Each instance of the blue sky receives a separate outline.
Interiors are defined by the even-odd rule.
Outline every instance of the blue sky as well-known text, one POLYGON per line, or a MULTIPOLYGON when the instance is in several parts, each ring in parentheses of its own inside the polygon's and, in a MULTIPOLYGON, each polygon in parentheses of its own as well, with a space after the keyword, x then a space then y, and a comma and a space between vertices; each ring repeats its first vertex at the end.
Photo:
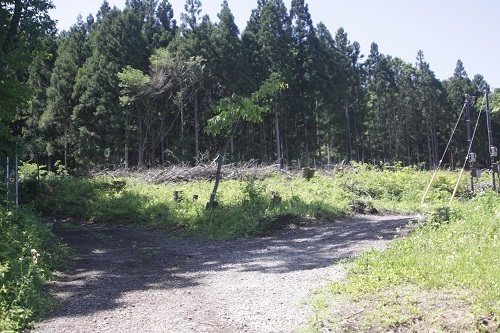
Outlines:
MULTIPOLYGON (((452 76, 458 59, 462 60, 469 77, 473 78, 475 74, 482 74, 493 88, 500 88, 500 17, 500 1, 496 0, 422 0, 418 1, 396 0, 305 0, 308 4, 315 25, 322 21, 334 35, 339 27, 343 27, 351 41, 358 41, 365 56, 369 53, 371 42, 377 42, 381 53, 400 58, 407 62, 414 64, 418 50, 423 50, 426 60, 439 79, 443 80, 452 76)), ((63 31, 74 24, 79 13, 85 18, 90 13, 95 15, 103 0, 52 0, 57 8, 50 12, 51 17, 59 21, 58 28, 63 31)), ((256 8, 257 0, 227 0, 240 31, 244 29, 252 8, 256 8)), ((217 13, 220 11, 222 0, 201 0, 202 4, 203 14, 208 14, 213 22, 217 21, 217 13)), ((184 9, 185 0, 170 0, 177 20, 184 9)), ((123 9, 126 0, 107 0, 111 5, 123 9)), ((284 0, 289 9, 291 0, 284 0)))

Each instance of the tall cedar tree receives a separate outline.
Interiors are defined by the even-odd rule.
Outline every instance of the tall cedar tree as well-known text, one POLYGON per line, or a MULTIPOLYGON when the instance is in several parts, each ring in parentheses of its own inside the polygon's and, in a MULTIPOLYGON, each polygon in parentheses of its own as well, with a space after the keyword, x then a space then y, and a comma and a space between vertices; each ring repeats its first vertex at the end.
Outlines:
POLYGON ((146 42, 142 33, 141 23, 131 10, 125 9, 122 13, 118 8, 109 9, 109 6, 105 0, 97 16, 96 27, 89 36, 89 42, 92 53, 83 66, 79 69, 73 94, 73 98, 78 101, 73 113, 72 118, 78 129, 75 156, 78 163, 90 165, 108 163, 120 163, 124 156, 124 114, 119 102, 118 72, 127 65, 137 68, 144 68, 146 59, 146 42))
MULTIPOLYGON (((54 65, 50 79, 50 86, 47 90, 47 106, 42 115, 39 125, 43 135, 52 135, 52 140, 46 140, 52 144, 52 153, 56 159, 63 161, 63 165, 68 168, 68 159, 72 154, 72 149, 75 145, 75 129, 72 125, 71 118, 73 111, 78 102, 72 96, 78 70, 85 62, 87 55, 85 45, 87 41, 88 33, 88 27, 79 16, 76 24, 70 28, 69 32, 64 32, 59 36, 58 41, 57 58, 54 65)), ((46 156, 51 156, 48 150, 46 156)), ((50 160, 47 167, 51 167, 50 160)), ((72 161, 70 166, 75 167, 72 161)))
POLYGON ((312 129, 314 125, 315 117, 315 107, 316 97, 315 90, 317 89, 318 77, 320 63, 318 57, 319 44, 309 11, 308 6, 303 0, 292 0, 290 13, 292 24, 292 41, 294 58, 293 75, 293 79, 290 83, 290 87, 293 92, 295 109, 293 113, 297 123, 301 123, 301 131, 299 131, 304 150, 303 153, 305 157, 305 166, 310 167, 310 149, 312 129))
MULTIPOLYGON (((261 48, 261 58, 253 66, 262 66, 259 74, 263 79, 276 78, 288 84, 292 81, 293 59, 290 50, 292 43, 292 30, 290 18, 287 8, 282 0, 270 0, 266 2, 262 2, 263 6, 261 11, 256 41, 261 48)), ((274 157, 279 161, 283 158, 287 164, 290 160, 290 151, 289 147, 293 147, 294 142, 288 142, 295 139, 295 135, 291 110, 293 106, 291 98, 291 90, 287 89, 283 94, 283 99, 285 102, 281 106, 279 111, 276 107, 273 114, 266 115, 262 123, 251 127, 259 129, 255 136, 250 136, 252 142, 257 140, 256 135, 261 143, 251 145, 258 147, 254 154, 265 160, 276 160, 274 157), (272 144, 269 148, 268 142, 273 140, 272 129, 275 128, 274 137, 276 144, 276 155, 272 154, 272 144), (281 153, 281 145, 284 149, 281 153)))

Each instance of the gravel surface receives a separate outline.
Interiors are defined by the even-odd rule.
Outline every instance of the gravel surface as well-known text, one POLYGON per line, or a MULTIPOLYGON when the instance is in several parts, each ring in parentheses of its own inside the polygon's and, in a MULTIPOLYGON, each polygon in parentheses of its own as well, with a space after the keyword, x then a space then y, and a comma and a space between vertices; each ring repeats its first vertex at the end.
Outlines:
POLYGON ((55 222, 54 232, 76 251, 74 257, 75 267, 49 286, 54 296, 62 304, 48 317, 35 325, 33 332, 277 332, 294 332, 306 322, 310 314, 306 304, 313 290, 333 281, 340 281, 346 273, 339 260, 352 257, 363 249, 381 249, 408 224, 411 218, 399 216, 359 216, 338 220, 324 225, 314 225, 304 222, 288 226, 267 236, 226 241, 170 238, 150 232, 118 227, 55 222))

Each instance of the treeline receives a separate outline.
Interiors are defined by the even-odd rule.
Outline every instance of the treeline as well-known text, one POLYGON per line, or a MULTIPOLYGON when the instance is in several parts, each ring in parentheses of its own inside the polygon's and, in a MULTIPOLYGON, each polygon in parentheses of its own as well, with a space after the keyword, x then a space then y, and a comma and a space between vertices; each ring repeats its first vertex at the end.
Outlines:
MULTIPOLYGON (((31 86, 30 103, 18 108, 10 126, 16 136, 22 137, 26 159, 37 159, 52 168, 57 163, 71 169, 98 167, 152 167, 184 162, 194 164, 220 151, 223 140, 203 132, 207 121, 215 115, 217 106, 223 98, 229 105, 237 96, 249 96, 270 79, 282 82, 288 87, 275 95, 269 111, 259 123, 243 121, 233 128, 226 158, 235 161, 254 159, 289 166, 335 163, 342 159, 373 163, 402 161, 406 164, 425 164, 429 167, 437 166, 464 103, 466 93, 476 101, 472 106, 473 123, 481 110, 486 81, 482 75, 468 76, 462 62, 458 59, 454 74, 443 82, 436 78, 422 51, 418 51, 414 65, 380 52, 377 44, 373 43, 367 56, 361 54, 359 43, 350 41, 347 32, 340 28, 332 34, 323 23, 314 25, 305 0, 293 0, 288 10, 282 0, 258 0, 243 32, 237 27, 227 1, 223 1, 216 23, 203 13, 201 0, 187 0, 177 23, 169 0, 127 0, 124 10, 111 8, 105 0, 96 15, 78 19, 71 29, 58 33, 46 28, 28 67, 16 68, 16 79, 31 86)), ((467 150, 466 127, 462 121, 445 161, 452 165, 464 160, 467 150)), ((487 165, 488 143, 486 130, 481 121, 475 146, 480 161, 487 165)), ((490 95, 492 107, 499 104, 499 90, 490 95)), ((493 113, 493 132, 498 133, 500 119, 493 113)))

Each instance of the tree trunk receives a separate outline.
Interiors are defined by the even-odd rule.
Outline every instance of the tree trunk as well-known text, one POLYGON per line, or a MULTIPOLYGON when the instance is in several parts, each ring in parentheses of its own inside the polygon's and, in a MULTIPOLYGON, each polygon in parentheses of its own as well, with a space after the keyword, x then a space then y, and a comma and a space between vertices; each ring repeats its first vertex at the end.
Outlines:
POLYGON ((261 135, 261 149, 262 147, 261 156, 262 160, 265 160, 267 156, 266 131, 267 126, 266 128, 265 122, 262 122, 261 135))
MULTIPOLYGON (((8 31, 6 36, 5 36, 3 44, 1 46, 1 53, 5 55, 11 53, 12 51, 11 47, 14 43, 14 41, 17 35, 20 21, 22 16, 23 2, 22 0, 15 0, 14 7, 14 12, 10 22, 8 31)), ((0 61, 0 80, 3 80, 4 63, 3 61, 0 61)))
POLYGON ((152 166, 156 165, 155 156, 155 155, 157 144, 155 136, 155 128, 154 126, 150 126, 151 130, 150 129, 151 145, 151 155, 149 159, 150 163, 150 166, 152 166))
POLYGON ((431 149, 431 137, 429 119, 429 115, 427 111, 426 112, 426 118, 427 136, 428 154, 429 168, 430 170, 433 169, 433 165, 431 149))
POLYGON ((281 152, 280 133, 280 124, 279 122, 280 120, 278 112, 278 105, 276 102, 274 105, 274 119, 276 130, 276 154, 278 157, 277 162, 281 169, 281 152))
POLYGON ((352 160, 352 142, 350 124, 350 120, 348 103, 346 102, 344 102, 344 111, 346 120, 347 138, 347 156, 349 160, 352 160))
POLYGON ((124 158, 125 168, 129 169, 129 139, 130 135, 129 131, 130 131, 129 127, 130 119, 128 112, 126 112, 125 117, 125 135, 124 154, 124 158))
POLYGON ((383 125, 382 114, 380 108, 380 100, 378 105, 379 123, 380 125, 379 132, 380 130, 379 134, 381 138, 382 148, 382 154, 381 159, 384 163, 385 161, 385 138, 383 125))
POLYGON ((232 137, 230 141, 230 160, 233 160, 234 148, 234 137, 232 137))
POLYGON ((66 123, 64 126, 64 165, 66 171, 68 167, 68 127, 66 123))
POLYGON ((180 96, 180 133, 181 149, 181 153, 183 157, 184 155, 184 106, 183 99, 182 86, 179 88, 181 89, 180 96))
POLYGON ((285 164, 286 168, 284 169, 288 170, 288 167, 290 163, 289 154, 288 137, 288 136, 285 131, 284 139, 285 159, 285 164))
POLYGON ((305 148, 305 165, 306 167, 310 167, 309 154, 309 143, 308 132, 307 115, 305 109, 303 113, 304 121, 304 130, 305 148))
POLYGON ((198 92, 199 91, 195 90, 194 95, 194 117, 195 137, 195 162, 197 166, 198 164, 198 158, 200 154, 199 147, 199 130, 198 101, 198 92))
POLYGON ((165 132, 164 117, 162 117, 161 122, 161 165, 164 166, 165 164, 165 136, 166 136, 165 132))
POLYGON ((144 143, 145 139, 143 137, 142 126, 142 122, 139 118, 139 133, 138 160, 138 167, 141 168, 144 166, 144 143))
POLYGON ((216 205, 214 204, 218 188, 221 178, 221 172, 223 161, 223 157, 228 148, 231 138, 230 138, 226 140, 226 141, 222 151, 222 155, 218 156, 217 163, 217 168, 215 180, 214 187, 210 196, 210 199, 208 205, 207 203, 207 208, 214 209, 216 205))
POLYGON ((255 127, 253 123, 249 123, 247 126, 248 130, 249 141, 249 145, 247 149, 250 158, 253 158, 255 153, 254 149, 255 145, 255 131, 254 129, 255 127))

